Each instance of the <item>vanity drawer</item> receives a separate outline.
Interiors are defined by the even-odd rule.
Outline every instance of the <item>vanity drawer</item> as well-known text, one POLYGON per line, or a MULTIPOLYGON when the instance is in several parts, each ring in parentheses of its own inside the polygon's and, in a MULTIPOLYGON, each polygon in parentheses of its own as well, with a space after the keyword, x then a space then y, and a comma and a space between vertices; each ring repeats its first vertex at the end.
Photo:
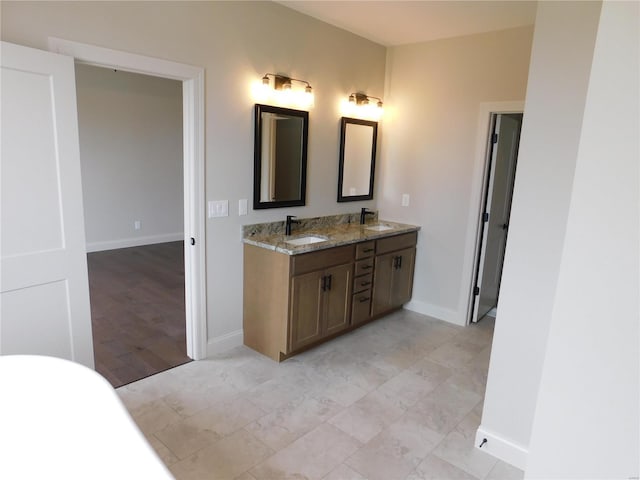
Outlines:
POLYGON ((377 240, 376 248, 376 252, 378 255, 393 251, 415 246, 417 242, 417 232, 412 232, 406 234, 398 235, 391 237, 377 240))
POLYGON ((292 256, 292 275, 297 275, 314 271, 337 265, 346 264, 352 262, 354 257, 354 245, 347 245, 347 246, 331 248, 314 252, 292 256))
POLYGON ((366 290, 370 289, 372 285, 373 274, 361 275, 363 276, 354 277, 353 288, 352 292, 357 293, 366 290))
POLYGON ((371 298, 371 291, 367 290, 358 294, 354 294, 352 300, 352 309, 351 324, 356 325, 365 321, 370 318, 371 298))
POLYGON ((369 241, 367 242, 363 242, 356 245, 356 260, 367 258, 373 256, 375 253, 375 241, 369 241))
POLYGON ((373 272, 374 264, 374 258, 358 261, 355 264, 355 269, 354 276, 358 276, 368 274, 373 272))

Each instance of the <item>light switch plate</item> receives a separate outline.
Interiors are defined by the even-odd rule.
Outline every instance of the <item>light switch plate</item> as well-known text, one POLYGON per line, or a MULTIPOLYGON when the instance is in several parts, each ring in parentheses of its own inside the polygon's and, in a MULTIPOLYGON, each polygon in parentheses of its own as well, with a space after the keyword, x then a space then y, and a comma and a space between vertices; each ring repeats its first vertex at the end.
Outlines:
POLYGON ((224 217, 228 216, 228 200, 220 200, 216 201, 208 201, 208 218, 224 217))
POLYGON ((242 216, 243 215, 247 215, 247 210, 248 208, 247 203, 247 199, 240 199, 238 203, 238 215, 242 216))
POLYGON ((405 207, 409 206, 410 202, 410 195, 408 194, 404 194, 402 195, 401 206, 405 207))

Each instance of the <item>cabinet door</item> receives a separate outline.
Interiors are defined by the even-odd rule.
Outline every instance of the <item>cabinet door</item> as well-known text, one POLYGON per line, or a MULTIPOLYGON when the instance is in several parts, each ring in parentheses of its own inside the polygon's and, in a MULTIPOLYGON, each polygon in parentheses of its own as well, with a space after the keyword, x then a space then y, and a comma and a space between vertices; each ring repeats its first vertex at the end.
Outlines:
POLYGON ((415 247, 406 249, 382 255, 376 257, 372 303, 372 315, 380 314, 398 307, 409 301, 412 294, 413 277, 415 258, 415 247))
POLYGON ((289 352, 296 350, 321 338, 322 336, 322 304, 323 296, 322 287, 324 271, 319 271, 293 277, 291 281, 291 304, 290 321, 289 352))
POLYGON ((327 278, 327 287, 324 292, 324 315, 326 323, 325 335, 329 335, 348 327, 349 323, 351 303, 351 297, 352 275, 353 268, 352 264, 336 266, 326 270, 325 274, 327 278))
POLYGON ((395 253, 380 255, 375 258, 375 264, 372 300, 372 315, 377 315, 391 309, 391 295, 394 267, 395 253))
POLYGON ((412 291, 414 269, 415 257, 415 248, 409 248, 397 252, 392 256, 395 258, 394 262, 395 266, 392 270, 392 277, 390 297, 390 305, 393 309, 406 303, 411 299, 412 291))

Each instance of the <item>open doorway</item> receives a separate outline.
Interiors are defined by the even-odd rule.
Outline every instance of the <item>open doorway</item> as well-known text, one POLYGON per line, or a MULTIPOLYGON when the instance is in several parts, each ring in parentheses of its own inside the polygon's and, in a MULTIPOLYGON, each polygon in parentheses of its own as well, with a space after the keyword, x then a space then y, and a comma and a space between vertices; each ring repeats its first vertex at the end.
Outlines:
POLYGON ((204 359, 208 354, 205 255, 205 222, 204 207, 205 203, 204 182, 204 68, 146 56, 53 37, 48 38, 49 51, 69 56, 75 59, 76 63, 81 63, 175 80, 182 83, 183 140, 184 214, 184 268, 187 355, 194 360, 204 359))
POLYGON ((487 315, 496 316, 501 277, 509 225, 509 221, 522 123, 523 113, 492 113, 487 144, 483 193, 483 205, 479 222, 479 229, 470 313, 470 321, 475 323, 487 315))
POLYGON ((76 63, 76 84, 85 225, 95 366, 97 371, 117 387, 190 361, 187 355, 184 270, 184 218, 182 120, 182 82, 174 80, 76 63))

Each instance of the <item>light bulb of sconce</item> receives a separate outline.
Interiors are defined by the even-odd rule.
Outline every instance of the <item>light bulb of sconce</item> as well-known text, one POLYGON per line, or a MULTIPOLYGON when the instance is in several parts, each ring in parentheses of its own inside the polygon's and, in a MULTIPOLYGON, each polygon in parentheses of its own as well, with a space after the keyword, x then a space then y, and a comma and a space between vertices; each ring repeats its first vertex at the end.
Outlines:
POLYGON ((310 91, 305 93, 305 106, 308 108, 313 107, 314 105, 315 100, 314 95, 312 91, 310 91))
POLYGON ((271 96, 271 89, 268 83, 266 84, 261 80, 257 80, 252 83, 251 89, 253 100, 257 103, 268 103, 271 96))
POLYGON ((377 107, 381 109, 383 108, 383 103, 382 101, 378 101, 377 103, 377 107))
POLYGON ((311 94, 312 92, 312 87, 309 85, 308 85, 305 87, 305 91, 307 94, 311 94))
POLYGON ((354 94, 350 94, 348 100, 350 103, 354 103, 356 102, 356 98, 354 94))
POLYGON ((285 83, 282 85, 282 89, 285 90, 291 91, 292 89, 292 85, 289 81, 289 83, 285 83))
POLYGON ((262 77, 262 84, 265 85, 269 85, 270 82, 269 79, 268 75, 266 75, 262 77))
POLYGON ((356 104, 355 99, 352 101, 347 99, 343 99, 340 103, 340 109, 342 116, 348 117, 357 118, 358 114, 358 110, 359 108, 356 104))

